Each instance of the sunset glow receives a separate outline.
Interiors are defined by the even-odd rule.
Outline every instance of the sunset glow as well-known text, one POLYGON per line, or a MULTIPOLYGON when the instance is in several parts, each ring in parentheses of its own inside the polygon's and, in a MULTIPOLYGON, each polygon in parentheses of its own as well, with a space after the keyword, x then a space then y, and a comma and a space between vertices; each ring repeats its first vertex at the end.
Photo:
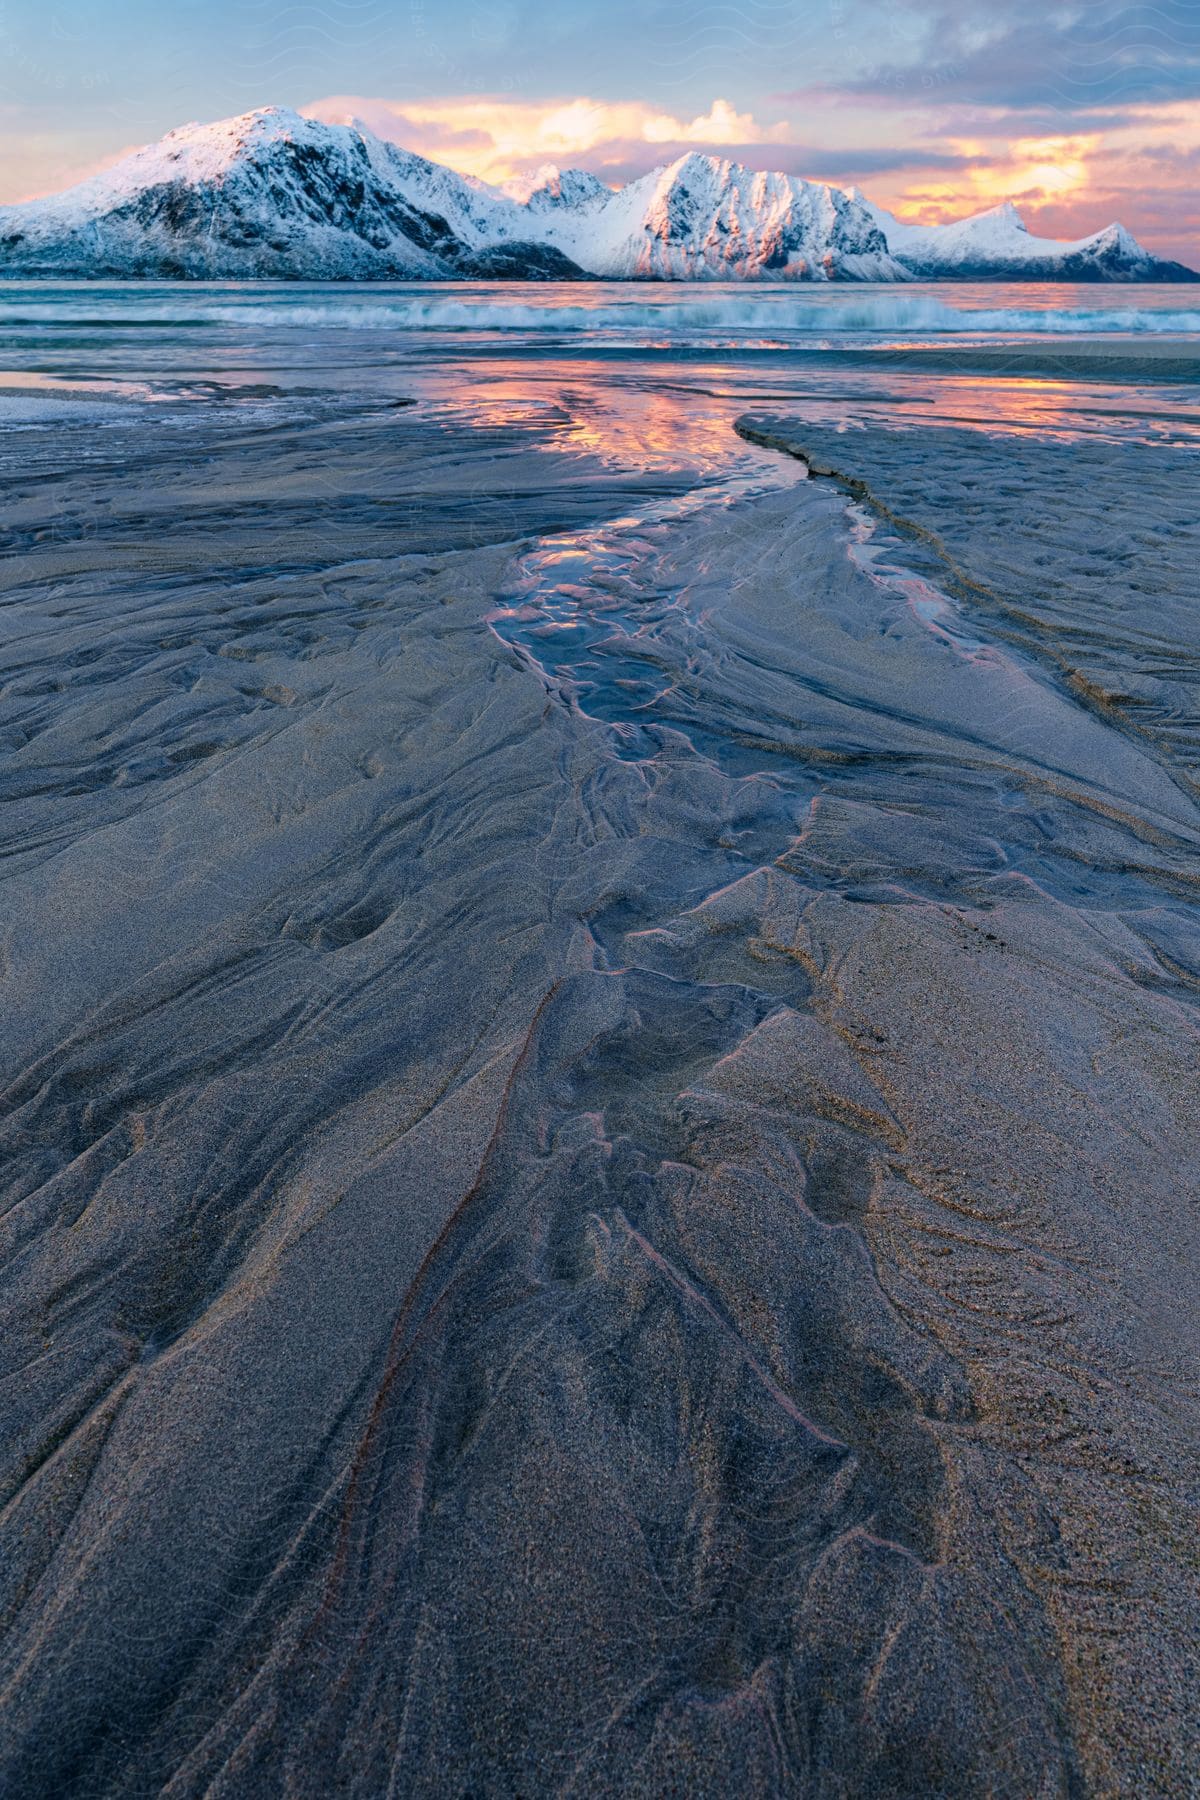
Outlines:
MULTIPOLYGON (((497 185, 515 179, 550 160, 581 158, 602 173, 605 160, 623 159, 630 145, 667 146, 673 156, 681 146, 726 150, 760 142, 788 146, 792 137, 786 119, 766 126, 718 96, 704 113, 686 119, 638 101, 612 103, 585 97, 542 103, 469 98, 404 103, 350 96, 330 96, 303 108, 307 114, 330 123, 346 123, 358 118, 378 134, 497 185)), ((651 151, 645 159, 648 168, 658 159, 651 151)))
MULTIPOLYGON (((546 167, 577 162, 615 185, 690 148, 710 150, 749 164, 858 185, 902 219, 925 224, 944 223, 1012 200, 1032 230, 1070 237, 1083 235, 1119 218, 1155 242, 1154 228, 1142 225, 1156 192, 1165 205, 1177 162, 1189 169, 1200 156, 1200 105, 1138 108, 1116 131, 1004 136, 997 120, 976 115, 973 130, 956 131, 952 119, 935 141, 925 115, 926 137, 919 138, 917 118, 900 119, 908 145, 903 168, 871 170, 887 151, 898 122, 895 114, 866 118, 829 105, 820 130, 827 157, 842 155, 842 168, 816 167, 804 148, 814 134, 811 116, 799 131, 799 106, 778 117, 760 116, 720 95, 690 119, 637 102, 612 102, 583 97, 528 103, 470 97, 412 103, 338 94, 313 101, 303 110, 330 123, 359 118, 380 135, 495 184, 517 184, 546 167)), ((1169 203, 1185 225, 1164 243, 1188 255, 1190 190, 1169 203)))
POLYGON ((1088 8, 1047 10, 1019 0, 999 15, 971 1, 950 11, 916 0, 881 9, 876 0, 837 0, 830 13, 771 8, 743 16, 716 15, 680 47, 668 25, 623 0, 601 13, 583 0, 559 9, 530 41, 516 11, 448 1, 435 10, 420 0, 392 20, 364 8, 295 9, 284 37, 262 38, 261 10, 218 0, 204 15, 150 28, 123 3, 106 10, 103 34, 83 0, 69 0, 56 14, 54 63, 47 62, 34 9, 9 9, 0 19, 0 49, 16 79, 0 107, 0 201, 22 200, 61 190, 188 119, 215 119, 266 104, 286 104, 330 123, 359 118, 383 137, 491 184, 521 186, 547 165, 584 167, 616 187, 695 148, 747 164, 859 188, 906 221, 938 224, 1012 200, 1035 233, 1076 237, 1119 220, 1154 250, 1195 263, 1200 257, 1200 16, 1172 13, 1171 31, 1130 8, 1115 36, 1088 8))

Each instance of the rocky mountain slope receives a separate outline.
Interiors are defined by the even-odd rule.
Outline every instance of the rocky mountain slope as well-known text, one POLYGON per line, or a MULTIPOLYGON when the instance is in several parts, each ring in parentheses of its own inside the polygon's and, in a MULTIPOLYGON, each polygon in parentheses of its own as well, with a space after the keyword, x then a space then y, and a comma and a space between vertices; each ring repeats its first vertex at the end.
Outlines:
POLYGON ((739 279, 895 282, 915 278, 1002 276, 1106 280, 1192 279, 1179 265, 1158 263, 1119 225, 1073 245, 1033 239, 1011 207, 943 228, 904 227, 857 193, 783 174, 753 171, 722 158, 692 152, 614 192, 588 172, 547 170, 526 194, 506 193, 381 140, 362 125, 326 125, 281 108, 264 108, 217 124, 183 126, 77 187, 50 198, 0 209, 0 274, 220 278, 376 279, 739 279))
POLYGON ((511 266, 503 272, 569 278, 582 272, 543 243, 522 243, 519 227, 525 211, 503 195, 381 140, 360 126, 329 126, 276 107, 210 125, 187 125, 121 161, 112 169, 56 197, 0 210, 0 269, 9 272, 147 276, 325 278, 452 278, 491 273, 475 256, 501 245, 511 266))
POLYGON ((905 224, 852 188, 851 193, 869 211, 896 258, 918 279, 1041 279, 1074 282, 1101 281, 1195 281, 1199 276, 1181 264, 1154 257, 1118 222, 1075 242, 1033 237, 1016 208, 1010 201, 977 215, 945 225, 922 227, 905 224))
POLYGON ((384 142, 360 125, 330 126, 270 107, 213 126, 184 126, 82 185, 50 199, 0 209, 0 271, 14 273, 213 277, 424 278, 605 276, 674 278, 771 276, 805 280, 905 278, 865 207, 839 190, 789 177, 756 174, 719 159, 691 154, 616 193, 583 171, 553 172, 523 201, 384 142))
POLYGON ((593 202, 564 208, 546 218, 541 234, 575 261, 611 278, 695 279, 707 277, 889 281, 906 278, 865 205, 842 190, 787 175, 753 171, 721 158, 692 152, 611 194, 599 208, 593 202))

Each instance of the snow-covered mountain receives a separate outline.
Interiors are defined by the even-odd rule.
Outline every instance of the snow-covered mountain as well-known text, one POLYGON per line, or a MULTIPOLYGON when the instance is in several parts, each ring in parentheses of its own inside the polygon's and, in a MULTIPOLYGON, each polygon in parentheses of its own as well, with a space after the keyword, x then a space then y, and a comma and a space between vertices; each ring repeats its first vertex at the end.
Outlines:
POLYGON ((374 137, 364 126, 328 126, 280 108, 267 108, 215 124, 183 126, 81 185, 51 198, 0 209, 0 272, 209 277, 354 278, 452 278, 495 273, 569 278, 583 273, 550 246, 521 241, 524 211, 504 195, 374 137))
POLYGON ((752 171, 725 159, 694 152, 623 187, 597 206, 595 196, 546 214, 540 235, 574 260, 609 278, 695 279, 705 277, 889 281, 906 278, 865 206, 840 189, 787 175, 752 171))
POLYGON ((781 175, 758 175, 721 159, 691 154, 615 193, 584 171, 550 172, 523 201, 382 141, 362 125, 328 126, 276 107, 211 125, 185 125, 87 182, 53 198, 0 209, 0 272, 102 275, 461 278, 482 275, 731 278, 760 276, 804 280, 904 280, 867 208, 838 189, 781 175))
POLYGON ((326 125, 281 108, 265 108, 213 125, 186 125, 75 188, 48 199, 0 209, 0 275, 474 279, 479 278, 743 279, 895 282, 920 277, 1043 276, 1061 279, 1199 279, 1177 265, 1157 262, 1118 225, 1073 245, 1031 238, 1011 207, 939 229, 903 226, 857 193, 779 173, 755 172, 722 158, 693 152, 614 192, 587 171, 546 169, 518 191, 503 192, 383 141, 361 124, 326 125))
POLYGON ((1083 239, 1067 242, 1031 236, 1014 204, 1007 202, 975 216, 941 226, 922 227, 905 224, 872 203, 857 189, 849 190, 871 214, 896 258, 918 279, 1044 279, 1074 282, 1099 281, 1195 281, 1200 277, 1182 265, 1155 257, 1117 222, 1083 239))
POLYGON ((532 213, 594 210, 608 202, 614 192, 590 172, 574 169, 563 171, 552 165, 546 165, 531 179, 504 184, 504 193, 524 203, 532 213))

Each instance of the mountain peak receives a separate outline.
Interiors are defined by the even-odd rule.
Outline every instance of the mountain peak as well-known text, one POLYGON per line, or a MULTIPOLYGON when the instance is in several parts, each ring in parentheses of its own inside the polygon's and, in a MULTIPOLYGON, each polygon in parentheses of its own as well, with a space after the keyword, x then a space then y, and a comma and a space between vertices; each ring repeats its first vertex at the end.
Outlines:
POLYGON ((682 154, 660 171, 663 185, 681 183, 699 178, 708 181, 715 177, 720 178, 735 167, 728 159, 709 152, 690 150, 682 154))
POLYGON ((1009 199, 975 216, 978 220, 992 220, 1027 234, 1028 229, 1014 202, 1009 199))
POLYGON ((574 209, 593 205, 611 197, 611 190, 591 172, 576 168, 561 170, 555 165, 545 164, 530 176, 505 184, 503 192, 536 212, 562 208, 574 209))
POLYGON ((1190 271, 1156 261, 1118 224, 1071 245, 1031 237, 1012 202, 939 228, 903 225, 860 195, 783 172, 755 169, 695 148, 615 191, 587 170, 544 167, 517 191, 504 193, 379 138, 361 121, 327 124, 284 107, 264 106, 212 124, 184 124, 85 182, 49 199, 0 209, 0 273, 222 277, 568 279, 588 272, 611 279, 819 281, 902 281, 917 277, 976 279, 1188 280, 1190 271))
POLYGON ((220 121, 205 123, 193 121, 168 131, 160 142, 162 148, 209 144, 241 147, 253 140, 261 142, 296 134, 307 135, 314 123, 290 109, 277 106, 266 106, 220 121))
POLYGON ((1127 255, 1131 254, 1144 258, 1147 254, 1138 241, 1123 224, 1114 221, 1097 233, 1093 240, 1098 245, 1109 246, 1127 255))

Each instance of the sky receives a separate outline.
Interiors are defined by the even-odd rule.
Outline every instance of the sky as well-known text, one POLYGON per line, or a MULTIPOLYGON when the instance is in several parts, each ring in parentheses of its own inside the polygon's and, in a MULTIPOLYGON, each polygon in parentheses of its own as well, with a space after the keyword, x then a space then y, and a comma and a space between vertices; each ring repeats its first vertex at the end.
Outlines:
POLYGON ((1050 0, 584 0, 89 0, 0 0, 0 202, 37 197, 83 178, 177 125, 279 103, 336 123, 355 116, 406 147, 495 182, 513 182, 547 165, 586 167, 614 186, 691 148, 862 189, 905 219, 942 222, 1012 198, 1039 234, 1077 237, 1119 219, 1152 249, 1200 267, 1200 0, 1058 4, 1050 0))

